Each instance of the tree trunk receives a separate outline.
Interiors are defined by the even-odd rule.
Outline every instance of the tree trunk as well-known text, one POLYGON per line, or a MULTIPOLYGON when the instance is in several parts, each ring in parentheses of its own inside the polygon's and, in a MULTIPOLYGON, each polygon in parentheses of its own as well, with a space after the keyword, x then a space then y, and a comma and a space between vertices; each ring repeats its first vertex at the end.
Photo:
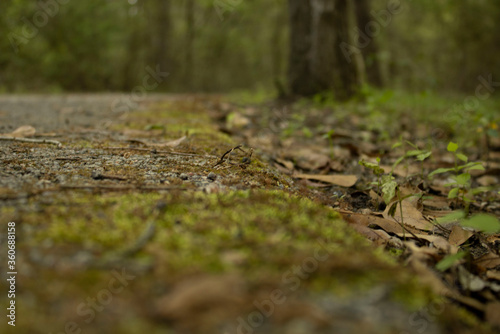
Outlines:
POLYGON ((175 69, 172 65, 171 48, 171 30, 172 26, 171 15, 171 0, 153 0, 150 9, 150 13, 152 20, 150 29, 151 33, 151 41, 152 45, 149 66, 156 68, 158 65, 161 72, 171 72, 175 69))
POLYGON ((357 91, 359 87, 358 72, 355 62, 346 57, 342 49, 342 45, 346 43, 350 45, 349 30, 349 11, 348 0, 335 0, 335 7, 334 30, 336 34, 335 46, 336 64, 335 94, 337 98, 344 100, 353 96, 357 91))
MULTIPOLYGON (((363 45, 358 45, 361 51, 362 57, 364 62, 366 73, 368 83, 376 87, 380 87, 383 85, 382 81, 378 55, 378 46, 373 36, 369 36, 370 40, 364 41, 363 45)), ((355 11, 357 27, 359 29, 358 33, 367 36, 367 28, 373 19, 370 15, 370 0, 355 0, 355 11)))
POLYGON ((349 98, 355 93, 358 83, 355 63, 348 61, 344 56, 340 47, 342 42, 347 43, 349 39, 349 25, 347 0, 289 0, 290 34, 289 83, 290 94, 296 96, 309 96, 334 90, 335 95, 341 99, 349 98))
POLYGON ((311 62, 311 52, 312 42, 311 38, 312 30, 312 10, 310 0, 289 0, 290 36, 289 74, 289 90, 292 95, 305 96, 314 95, 317 91, 313 77, 311 62))
POLYGON ((184 78, 184 82, 188 91, 192 91, 193 61, 193 46, 195 30, 194 15, 194 0, 186 0, 185 17, 186 25, 187 29, 185 45, 185 63, 184 78))

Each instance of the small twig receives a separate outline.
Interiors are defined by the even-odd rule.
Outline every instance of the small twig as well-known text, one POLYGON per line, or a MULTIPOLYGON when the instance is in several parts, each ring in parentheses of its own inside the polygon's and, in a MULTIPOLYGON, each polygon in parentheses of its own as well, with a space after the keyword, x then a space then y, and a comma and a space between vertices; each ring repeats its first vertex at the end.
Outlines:
POLYGON ((127 179, 128 178, 116 175, 106 174, 102 174, 97 172, 93 172, 91 176, 93 180, 101 180, 108 179, 113 180, 126 181, 127 179))
POLYGON ((242 147, 241 143, 240 145, 238 145, 225 152, 218 161, 213 167, 215 167, 225 162, 229 162, 229 154, 233 152, 234 150, 238 149, 245 153, 247 152, 240 147, 242 147), (227 156, 228 156, 228 158, 225 160, 223 159, 227 156))
POLYGON ((62 145, 59 141, 54 140, 42 139, 24 138, 10 137, 0 136, 0 141, 7 141, 24 142, 33 143, 46 144, 50 144, 55 145, 61 149, 62 145))
POLYGON ((104 190, 115 191, 138 190, 152 191, 171 190, 187 190, 186 188, 176 187, 146 187, 138 186, 140 187, 134 186, 121 186, 101 185, 61 185, 61 189, 89 189, 104 190))
POLYGON ((83 158, 77 157, 56 157, 55 160, 62 161, 78 161, 82 159, 83 158))
POLYGON ((147 148, 140 148, 120 147, 104 147, 101 149, 112 150, 124 150, 137 151, 148 152, 156 154, 167 154, 174 155, 189 156, 205 158, 216 158, 216 156, 209 155, 205 155, 189 153, 166 151, 156 150, 154 147, 153 149, 147 148))

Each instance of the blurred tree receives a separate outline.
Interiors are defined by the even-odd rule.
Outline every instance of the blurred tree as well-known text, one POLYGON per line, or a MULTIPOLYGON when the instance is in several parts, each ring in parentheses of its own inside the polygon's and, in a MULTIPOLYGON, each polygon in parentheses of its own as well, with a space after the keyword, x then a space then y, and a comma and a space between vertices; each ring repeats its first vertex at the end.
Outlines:
POLYGON ((341 99, 346 99, 352 96, 355 92, 358 84, 356 67, 354 63, 344 57, 340 47, 341 42, 349 42, 349 16, 347 0, 289 0, 290 38, 289 71, 289 90, 292 95, 303 96, 309 96, 330 91, 334 88, 335 95, 341 99))
POLYGON ((185 15, 186 27, 185 52, 184 77, 184 82, 185 86, 188 90, 192 90, 193 70, 193 46, 195 35, 195 23, 194 14, 195 10, 194 5, 195 5, 194 0, 186 0, 185 15))
POLYGON ((355 12, 357 28, 357 33, 358 37, 357 46, 361 51, 364 66, 368 83, 376 87, 382 87, 382 81, 379 62, 378 46, 374 36, 370 36, 368 29, 370 22, 373 22, 373 18, 370 16, 371 6, 371 0, 355 0, 355 12))
POLYGON ((147 16, 151 18, 148 29, 150 44, 150 54, 148 58, 148 65, 154 68, 159 67, 160 71, 165 72, 169 72, 174 71, 172 52, 172 29, 171 0, 146 0, 148 5, 147 8, 148 11, 147 16))
POLYGON ((342 43, 351 43, 349 29, 350 26, 349 19, 350 8, 348 0, 334 0, 335 2, 334 29, 336 36, 334 47, 336 56, 335 73, 337 74, 335 82, 335 94, 339 99, 344 100, 353 96, 358 90, 360 83, 358 69, 355 62, 346 57, 341 47, 342 43))

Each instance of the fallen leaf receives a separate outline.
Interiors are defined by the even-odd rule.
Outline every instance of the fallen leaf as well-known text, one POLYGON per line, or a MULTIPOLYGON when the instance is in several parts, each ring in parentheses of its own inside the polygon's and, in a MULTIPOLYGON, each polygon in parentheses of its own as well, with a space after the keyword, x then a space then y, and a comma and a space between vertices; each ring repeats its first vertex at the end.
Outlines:
POLYGON ((422 202, 422 203, 425 207, 429 207, 435 209, 446 210, 450 210, 449 203, 450 200, 446 197, 442 196, 433 196, 430 198, 425 198, 422 202))
POLYGON ((466 270, 463 266, 459 266, 458 269, 458 275, 459 283, 460 281, 462 287, 468 290, 473 292, 482 290, 487 286, 486 282, 479 277, 473 274, 466 270))
POLYGON ((324 182, 329 183, 343 187, 352 187, 356 183, 358 179, 356 175, 325 175, 305 174, 297 174, 292 177, 297 178, 311 180, 315 180, 324 182))
POLYGON ((411 239, 417 238, 425 240, 431 243, 437 248, 443 250, 448 253, 453 254, 457 253, 458 249, 458 247, 450 245, 450 243, 444 238, 440 236, 435 235, 419 234, 415 234, 415 237, 412 235, 407 233, 403 234, 404 233, 397 233, 397 234, 400 238, 405 237, 411 239))
POLYGON ((488 279, 492 279, 495 280, 500 281, 500 271, 494 270, 489 270, 486 272, 486 276, 488 279))
POLYGON ((484 268, 489 269, 496 268, 494 267, 500 266, 500 256, 497 255, 493 253, 488 253, 479 258, 474 261, 475 263, 476 264, 484 268))
POLYGON ((298 148, 291 146, 287 150, 284 155, 285 159, 290 159, 295 161, 295 165, 300 168, 306 170, 317 170, 329 165, 330 157, 326 154, 322 152, 319 148, 311 147, 306 147, 298 148))
POLYGON ((160 145, 162 145, 173 148, 176 147, 182 143, 187 137, 185 136, 182 137, 175 140, 170 141, 163 144, 160 145))
MULTIPOLYGON (((399 164, 395 169, 394 167, 393 173, 394 175, 402 177, 406 177, 411 175, 420 174, 421 172, 421 168, 420 166, 412 165, 407 166, 399 164)), ((387 173, 390 173, 392 170, 392 166, 383 165, 379 166, 387 173)))
POLYGON ((19 127, 11 133, 1 134, 3 136, 19 138, 33 137, 36 133, 36 129, 33 127, 29 125, 25 125, 19 127))
POLYGON ((500 327, 500 316, 499 318, 500 312, 500 302, 491 302, 493 303, 488 303, 486 306, 485 317, 488 322, 493 325, 497 327, 500 327))
MULTIPOLYGON (((393 220, 389 219, 382 218, 370 215, 361 214, 357 213, 350 213, 340 212, 343 219, 348 223, 361 225, 369 227, 374 225, 378 226, 387 232, 396 234, 404 232, 401 225, 393 220)), ((407 227, 411 232, 415 233, 419 230, 415 230, 411 227, 407 227)))
POLYGON ((205 316, 216 315, 226 310, 234 310, 241 305, 244 300, 246 294, 243 280, 237 276, 231 275, 224 275, 222 276, 214 276, 198 277, 187 279, 175 285, 170 293, 157 300, 155 304, 156 313, 159 317, 172 320, 189 323, 194 318, 205 316))
POLYGON ((398 202, 388 205, 384 211, 383 216, 387 219, 393 219, 389 213, 394 204, 396 207, 394 211, 394 219, 399 222, 403 221, 404 224, 414 227, 421 230, 425 230, 429 231, 433 229, 433 225, 423 217, 422 213, 411 203, 406 200, 402 201, 402 205, 403 219, 401 219, 401 210, 398 202))
POLYGON ((483 176, 478 178, 477 181, 481 186, 489 186, 498 184, 499 182, 498 178, 495 176, 489 175, 485 175, 483 176))
POLYGON ((448 240, 449 241, 451 245, 458 246, 462 244, 470 238, 473 234, 473 232, 466 230, 461 227, 457 225, 453 226, 450 234, 448 240))
POLYGON ((293 170, 294 166, 293 162, 284 159, 276 158, 275 161, 279 164, 290 170, 293 170))
POLYGON ((385 231, 379 230, 374 230, 362 225, 352 225, 353 228, 359 233, 364 236, 368 239, 372 241, 385 241, 383 242, 390 240, 391 237, 385 231))

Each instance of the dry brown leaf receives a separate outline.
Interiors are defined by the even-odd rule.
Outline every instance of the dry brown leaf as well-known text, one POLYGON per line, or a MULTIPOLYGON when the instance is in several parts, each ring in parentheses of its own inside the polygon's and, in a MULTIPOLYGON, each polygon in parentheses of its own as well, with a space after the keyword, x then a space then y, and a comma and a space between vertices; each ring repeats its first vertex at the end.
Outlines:
POLYGON ((353 224, 352 226, 354 230, 355 230, 359 233, 364 236, 368 239, 375 242, 386 241, 390 240, 391 237, 385 232, 381 230, 374 230, 362 225, 353 224))
POLYGON ((500 302, 491 302, 493 303, 489 303, 486 305, 485 316, 486 320, 491 324, 495 326, 500 328, 500 302))
POLYGON ((489 269, 496 268, 494 267, 500 266, 500 256, 497 255, 493 253, 488 253, 474 261, 475 263, 476 264, 484 268, 489 269))
POLYGON ((294 165, 293 162, 284 159, 276 158, 275 161, 289 170, 293 170, 294 169, 294 165))
POLYGON ((343 172, 345 169, 343 165, 340 161, 336 160, 332 160, 334 161, 330 161, 330 169, 333 171, 339 172, 343 172))
POLYGON ((352 187, 356 183, 358 179, 356 175, 325 175, 305 174, 297 174, 292 177, 297 178, 311 180, 315 180, 324 182, 329 183, 343 187, 352 187))
POLYGON ((471 273, 466 269, 462 266, 458 266, 458 278, 462 288, 466 289, 466 290, 475 292, 476 291, 480 291, 487 287, 487 282, 480 278, 480 277, 475 275, 471 273))
MULTIPOLYGON (((422 214, 418 209, 413 206, 415 205, 405 200, 402 203, 403 219, 401 219, 401 215, 400 210, 399 203, 394 203, 396 206, 394 214, 394 219, 398 222, 402 221, 406 225, 414 227, 420 230, 424 230, 428 231, 432 230, 434 226, 428 221, 424 218, 422 214)), ((389 210, 391 209, 392 205, 388 205, 384 211, 383 216, 387 219, 393 219, 389 214, 389 210)))
MULTIPOLYGON (((363 225, 368 227, 374 225, 381 227, 384 231, 397 234, 403 232, 402 226, 393 220, 377 217, 372 215, 368 215, 356 213, 349 213, 341 212, 342 218, 347 222, 353 224, 363 225)), ((417 230, 414 230, 410 227, 406 227, 413 232, 417 232, 417 230)))
POLYGON ((449 205, 449 200, 447 197, 441 196, 434 196, 431 198, 427 198, 422 201, 422 202, 425 207, 429 207, 435 209, 446 210, 450 210, 449 205))
POLYGON ((1 134, 3 136, 19 138, 33 137, 36 133, 36 129, 32 126, 28 125, 24 125, 19 127, 11 133, 1 134))
POLYGON ((499 184, 499 180, 498 177, 490 175, 485 175, 483 176, 478 178, 477 181, 481 186, 489 186, 499 184))
POLYGON ((458 246, 462 244, 470 238, 473 234, 473 232, 466 230, 461 227, 457 225, 456 225, 454 226, 453 226, 450 234, 448 239, 451 245, 458 246))
POLYGON ((170 147, 172 148, 176 147, 182 143, 182 142, 188 137, 184 136, 174 140, 159 145, 170 147))
POLYGON ((197 277, 188 279, 174 286, 172 292, 160 298, 155 304, 158 315, 167 319, 186 321, 193 317, 197 317, 202 313, 215 313, 219 310, 224 310, 233 309, 243 301, 245 296, 244 284, 241 278, 231 275, 217 276, 197 277))
MULTIPOLYGON (((400 164, 394 169, 393 173, 394 175, 402 177, 406 177, 412 175, 418 174, 422 171, 421 170, 420 166, 413 165, 409 165, 408 168, 405 166, 400 164)), ((387 173, 390 173, 392 170, 392 166, 384 165, 379 166, 387 173)))
POLYGON ((329 165, 330 158, 327 154, 323 153, 321 149, 313 147, 306 147, 298 148, 294 146, 290 146, 287 150, 284 155, 285 158, 290 159, 295 161, 295 165, 300 168, 306 170, 317 170, 329 165))
POLYGON ((500 281, 500 271, 494 270, 489 270, 486 272, 486 276, 488 279, 492 279, 495 280, 500 281))
MULTIPOLYGON (((448 253, 452 254, 456 254, 458 250, 458 247, 452 245, 444 238, 440 236, 435 235, 419 234, 415 234, 415 237, 425 240, 431 243, 437 248, 443 250, 448 253)), ((396 234, 400 237, 405 237, 410 239, 414 239, 414 236, 410 234, 406 233, 405 234, 401 233, 396 234)))

